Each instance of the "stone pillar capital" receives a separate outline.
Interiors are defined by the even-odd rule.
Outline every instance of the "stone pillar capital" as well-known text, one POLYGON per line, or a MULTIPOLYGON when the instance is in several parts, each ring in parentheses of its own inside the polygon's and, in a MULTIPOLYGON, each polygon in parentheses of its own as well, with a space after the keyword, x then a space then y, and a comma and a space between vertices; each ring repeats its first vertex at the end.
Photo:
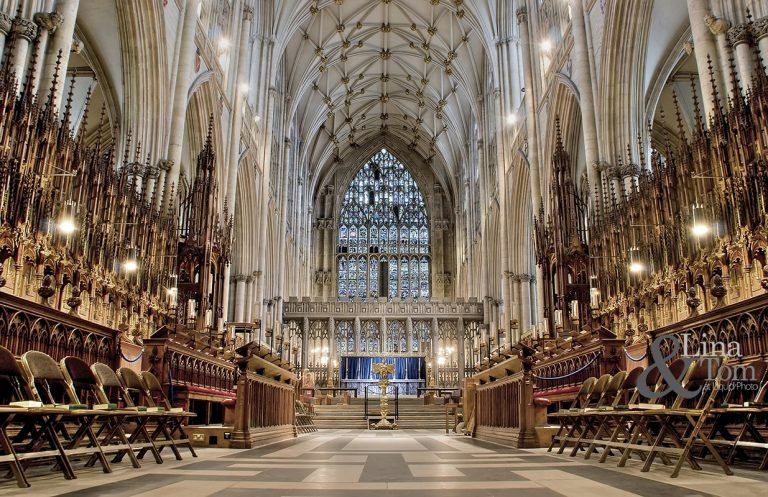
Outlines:
POLYGON ((15 18, 12 24, 14 32, 28 41, 32 40, 36 37, 37 31, 37 27, 35 23, 27 19, 20 18, 15 18))
POLYGON ((748 24, 744 23, 731 27, 728 31, 728 37, 731 45, 735 47, 740 44, 749 43, 752 37, 752 33, 748 24))
POLYGON ((768 16, 766 16, 754 21, 753 26, 753 34, 757 40, 761 40, 766 37, 768 37, 768 16))
POLYGON ((254 18, 254 13, 252 8, 248 6, 245 6, 243 10, 243 20, 249 22, 253 20, 254 18))
POLYGON ((528 16, 527 12, 527 8, 524 6, 517 9, 516 14, 518 24, 521 24, 527 22, 528 16))

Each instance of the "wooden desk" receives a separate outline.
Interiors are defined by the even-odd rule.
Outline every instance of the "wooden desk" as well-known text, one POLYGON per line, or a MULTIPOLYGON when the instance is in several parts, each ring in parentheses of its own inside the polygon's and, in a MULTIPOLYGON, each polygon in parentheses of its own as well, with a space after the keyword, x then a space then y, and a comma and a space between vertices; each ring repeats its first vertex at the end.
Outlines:
POLYGON ((445 393, 450 393, 452 396, 455 392, 459 396, 460 389, 452 388, 447 388, 425 387, 418 387, 417 390, 417 397, 421 397, 422 392, 435 392, 439 396, 444 396, 445 393))
POLYGON ((336 392, 352 392, 352 393, 356 399, 358 396, 356 388, 334 387, 336 388, 326 387, 321 388, 315 389, 322 393, 325 392, 331 392, 335 398, 336 392))
POLYGON ((446 434, 450 434, 449 425, 449 412, 450 410, 453 416, 453 430, 455 430, 458 424, 459 409, 463 409, 463 403, 446 403, 445 406, 445 430, 446 434))

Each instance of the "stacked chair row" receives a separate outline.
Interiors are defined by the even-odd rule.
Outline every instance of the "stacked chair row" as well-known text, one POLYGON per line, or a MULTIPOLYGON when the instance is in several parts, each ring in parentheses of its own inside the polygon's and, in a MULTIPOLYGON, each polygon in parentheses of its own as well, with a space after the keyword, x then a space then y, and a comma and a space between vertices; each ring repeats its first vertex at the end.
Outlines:
POLYGON ((113 471, 111 465, 127 458, 134 468, 139 468, 141 459, 149 452, 157 464, 164 462, 160 452, 167 446, 178 460, 182 459, 179 449, 185 446, 195 458, 195 452, 184 430, 184 422, 194 414, 172 406, 157 378, 150 372, 138 373, 125 367, 115 371, 102 362, 90 365, 75 357, 67 357, 58 362, 46 354, 38 351, 29 351, 18 360, 8 349, 0 347, 0 455, 0 464, 9 467, 9 477, 14 477, 19 487, 30 487, 27 474, 32 465, 46 464, 67 479, 76 479, 73 463, 84 460, 86 468, 97 465, 106 473, 113 471))
POLYGON ((732 474, 730 467, 737 459, 752 460, 757 455, 760 470, 768 468, 768 443, 763 434, 768 424, 768 382, 766 376, 768 365, 763 361, 752 362, 747 369, 742 365, 728 365, 721 356, 695 359, 677 359, 665 367, 678 382, 670 385, 655 365, 646 372, 641 368, 585 380, 570 407, 549 415, 559 421, 559 429, 548 449, 562 453, 569 448, 571 458, 582 452, 587 460, 597 453, 602 464, 611 456, 616 457, 619 467, 624 467, 633 454, 641 458, 643 472, 649 471, 656 460, 672 468, 671 478, 677 477, 685 462, 694 470, 702 469, 698 461, 710 458, 728 475, 732 474))

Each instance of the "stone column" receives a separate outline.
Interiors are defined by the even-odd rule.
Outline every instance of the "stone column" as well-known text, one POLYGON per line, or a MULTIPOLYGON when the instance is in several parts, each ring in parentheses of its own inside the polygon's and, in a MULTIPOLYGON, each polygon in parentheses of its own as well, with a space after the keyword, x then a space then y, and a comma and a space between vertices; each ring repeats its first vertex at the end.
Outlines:
POLYGON ((235 292, 234 321, 240 323, 244 321, 246 298, 245 285, 246 287, 246 275, 238 274, 231 279, 235 282, 235 292))
POLYGON ((538 141, 535 86, 533 72, 533 53, 529 34, 528 17, 526 7, 521 7, 516 11, 520 34, 520 39, 524 64, 525 90, 524 100, 526 113, 526 128, 528 144, 528 159, 530 171, 530 184, 532 204, 534 214, 538 215, 539 208, 542 203, 542 195, 540 179, 540 171, 538 157, 538 141))
POLYGON ((386 317, 380 317, 380 339, 379 344, 380 342, 379 352, 382 353, 386 352, 386 340, 388 332, 387 327, 387 321, 386 317))
POLYGON ((522 305, 520 293, 520 277, 515 274, 511 274, 510 279, 514 296, 514 309, 513 314, 517 324, 517 328, 515 331, 514 336, 510 339, 512 344, 516 344, 520 341, 522 332, 522 305))
POLYGON ((761 18, 754 22, 753 27, 753 34, 755 39, 758 44, 760 55, 764 65, 768 65, 768 16, 761 18))
POLYGON ((431 354, 436 361, 437 348, 439 328, 438 318, 434 317, 432 319, 431 347, 431 354))
MULTIPOLYGON (((530 181, 533 213, 537 216, 542 203, 542 194, 540 178, 540 168, 538 156, 536 102, 535 87, 533 73, 533 54, 529 34, 527 10, 523 7, 517 10, 517 17, 520 30, 520 37, 523 54, 526 91, 525 95, 526 121, 528 145, 528 159, 530 170, 530 181)), ((537 301, 537 317, 539 321, 544 321, 543 295, 540 289, 537 301)), ((543 269, 537 265, 537 276, 543 275, 543 269)))
POLYGON ((336 341, 335 320, 332 316, 328 320, 329 351, 327 369, 328 367, 328 378, 331 379, 333 378, 333 360, 337 358, 336 341))
POLYGON ((754 64, 753 55, 751 47, 752 37, 749 24, 744 23, 731 27, 728 32, 729 41, 735 49, 736 60, 740 78, 741 85, 745 94, 752 86, 752 79, 754 76, 754 64))
POLYGON ((305 369, 308 367, 308 350, 310 326, 310 322, 308 317, 304 317, 302 327, 302 343, 301 360, 302 368, 305 369))
POLYGON ((66 85, 62 84, 62 75, 66 74, 66 70, 69 62, 70 52, 72 46, 77 14, 80 0, 59 0, 56 4, 55 10, 61 18, 61 23, 53 34, 45 54, 45 61, 42 70, 42 76, 40 80, 40 86, 48 90, 51 86, 56 69, 58 55, 61 54, 59 80, 53 102, 55 108, 60 108, 66 85))
POLYGON ((520 274, 521 316, 521 326, 522 332, 526 332, 531 328, 532 322, 531 315, 530 288, 531 276, 526 274, 520 274))
POLYGON ((2 58, 5 50, 5 46, 9 33, 11 33, 12 25, 12 20, 10 16, 5 13, 0 12, 0 62, 2 62, 2 58))
POLYGON ((237 189, 237 181, 240 159, 240 152, 239 147, 241 139, 243 110, 248 94, 248 90, 239 86, 247 84, 249 47, 252 45, 246 41, 250 38, 251 25, 253 18, 253 12, 249 7, 245 7, 243 13, 236 79, 234 89, 231 132, 230 133, 228 170, 226 174, 226 204, 230 214, 234 212, 237 189))
POLYGON ((360 352, 361 328, 361 321, 359 316, 355 316, 354 321, 354 338, 355 336, 354 352, 359 355, 360 352))
MULTIPOLYGON (((729 60, 729 50, 727 33, 731 26, 729 22, 724 19, 719 19, 712 15, 705 16, 705 23, 709 28, 711 33, 715 36, 720 66, 720 70, 723 77, 724 88, 717 88, 720 95, 721 104, 724 109, 728 108, 729 104, 727 96, 734 98, 735 96, 732 91, 733 87, 733 81, 730 73, 729 60)), ((707 78, 701 78, 701 83, 711 85, 708 75, 707 78)))
POLYGON ((578 81, 581 112, 588 180, 590 188, 589 195, 592 199, 593 212, 601 207, 602 200, 601 183, 597 168, 600 160, 595 115, 595 109, 593 97, 593 88, 590 68, 589 53, 582 0, 573 0, 571 4, 573 8, 572 14, 573 51, 572 56, 575 74, 578 81))
POLYGON ((709 15, 709 0, 687 0, 687 4, 697 66, 700 77, 703 104, 707 125, 715 110, 712 85, 709 83, 708 56, 711 60, 714 79, 718 89, 723 88, 723 82, 717 50, 713 37, 705 21, 706 16, 709 15))
POLYGON ((254 283, 255 279, 254 275, 250 275, 246 278, 245 307, 244 322, 251 323, 253 318, 253 305, 254 283))
POLYGON ((458 385, 460 388, 464 380, 465 370, 465 351, 464 322, 463 317, 459 317, 457 323, 457 349, 458 371, 459 374, 458 385))
POLYGON ((295 181, 295 173, 290 159, 293 155, 292 151, 293 145, 287 137, 284 141, 284 149, 282 165, 283 172, 281 180, 282 186, 279 191, 280 205, 280 216, 277 224, 278 228, 278 273, 277 282, 278 292, 282 295, 286 295, 285 280, 286 266, 288 254, 286 244, 286 232, 288 228, 287 217, 288 216, 287 207, 289 192, 289 177, 295 181))
POLYGON ((411 353, 413 350, 413 322, 412 317, 408 316, 405 321, 406 335, 406 343, 407 353, 411 353))
MULTIPOLYGON (((45 50, 50 37, 62 23, 63 19, 57 12, 45 13, 41 12, 34 15, 33 19, 38 28, 38 43, 41 51, 45 50)), ((30 68, 33 80, 31 90, 33 94, 37 95, 42 75, 43 67, 45 60, 42 52, 36 60, 35 67, 30 68)), ((50 89, 45 87, 43 91, 43 95, 50 89)))
MULTIPOLYGON (((267 105, 267 116, 265 120, 266 124, 263 136, 261 160, 262 169, 261 184, 260 186, 261 194, 259 199, 261 203, 260 215, 261 221, 259 228, 258 244, 256 257, 258 270, 264 271, 267 263, 267 220, 271 212, 269 205, 269 199, 271 195, 270 181, 271 175, 271 137, 273 130, 274 113, 273 111, 277 94, 277 90, 270 87, 267 105)), ((264 285, 260 285, 258 299, 263 301, 264 289, 264 285)))
MULTIPOLYGON (((438 320, 435 316, 432 319, 431 348, 431 354, 433 365, 433 373, 435 382, 435 386, 440 387, 439 379, 439 375, 440 367, 439 362, 437 359, 437 349, 439 326, 438 320)), ((429 380, 428 378, 427 384, 429 384, 429 380)))
POLYGON ((170 167, 168 173, 159 181, 157 190, 157 205, 167 209, 171 201, 171 186, 178 190, 187 107, 189 87, 194 69, 194 60, 196 51, 195 36, 198 20, 197 13, 201 0, 188 0, 184 16, 183 27, 178 57, 178 63, 171 118, 167 157, 170 167))
MULTIPOLYGON (((13 52, 10 54, 11 70, 17 82, 19 93, 22 89, 26 73, 26 66, 29 55, 32 40, 36 39, 37 27, 34 22, 17 16, 12 23, 12 28, 15 38, 13 44, 13 52)), ((59 86, 63 88, 62 80, 59 86)), ((63 70, 61 74, 65 74, 63 70)))

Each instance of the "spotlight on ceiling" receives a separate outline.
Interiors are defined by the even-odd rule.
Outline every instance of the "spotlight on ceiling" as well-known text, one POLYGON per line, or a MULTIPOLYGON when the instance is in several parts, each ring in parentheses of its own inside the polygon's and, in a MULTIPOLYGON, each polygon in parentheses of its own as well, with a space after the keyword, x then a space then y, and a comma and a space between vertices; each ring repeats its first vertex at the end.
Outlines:
POLYGON ((514 125, 518 123, 518 117, 516 113, 511 113, 506 116, 506 121, 508 125, 514 125))
POLYGON ((549 38, 546 38, 542 40, 540 45, 541 49, 545 52, 549 52, 551 51, 553 47, 553 43, 552 42, 549 38))

